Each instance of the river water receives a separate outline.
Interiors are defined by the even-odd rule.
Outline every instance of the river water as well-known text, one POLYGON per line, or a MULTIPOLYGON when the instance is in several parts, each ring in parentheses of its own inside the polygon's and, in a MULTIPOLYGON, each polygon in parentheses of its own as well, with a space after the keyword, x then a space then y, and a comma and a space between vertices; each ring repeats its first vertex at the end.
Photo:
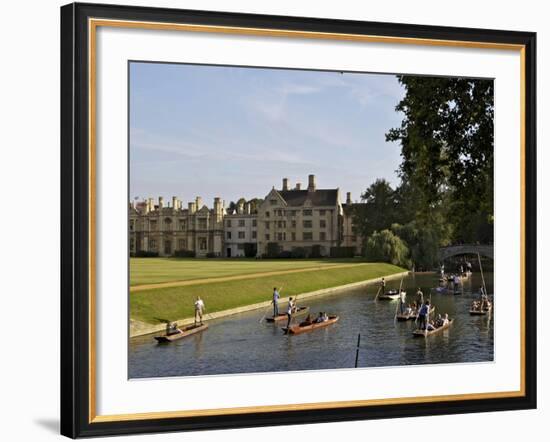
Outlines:
MULTIPOLYGON (((413 337, 414 321, 394 322, 397 301, 374 301, 377 287, 371 286, 305 300, 298 305, 309 305, 313 314, 323 311, 339 315, 340 321, 323 329, 293 336, 284 335, 281 329, 285 324, 270 324, 260 320, 265 311, 257 310, 210 321, 207 331, 167 344, 157 344, 151 335, 131 339, 129 349, 129 378, 226 374, 344 368, 354 367, 358 334, 362 334, 358 363, 358 367, 367 367, 493 361, 494 344, 492 316, 469 316, 469 307, 472 300, 479 298, 480 274, 475 274, 463 284, 463 289, 459 295, 438 292, 434 288, 438 286, 438 276, 431 274, 417 274, 404 278, 403 285, 407 291, 407 302, 414 302, 417 287, 421 287, 426 297, 430 294, 437 313, 447 313, 456 320, 449 329, 425 339, 413 337)), ((493 293, 493 274, 484 274, 489 295, 493 293)), ((390 281, 387 288, 398 287, 400 281, 390 281)))

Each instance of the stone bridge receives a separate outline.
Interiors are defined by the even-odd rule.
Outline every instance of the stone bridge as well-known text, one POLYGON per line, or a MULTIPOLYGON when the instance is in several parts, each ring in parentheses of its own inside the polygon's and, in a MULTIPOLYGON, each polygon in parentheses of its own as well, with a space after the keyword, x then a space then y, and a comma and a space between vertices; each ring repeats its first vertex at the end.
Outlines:
POLYGON ((460 245, 455 245, 442 248, 439 249, 439 257, 441 261, 456 255, 460 255, 471 254, 477 255, 479 252, 479 255, 494 259, 494 252, 493 245, 475 244, 464 244, 460 245))

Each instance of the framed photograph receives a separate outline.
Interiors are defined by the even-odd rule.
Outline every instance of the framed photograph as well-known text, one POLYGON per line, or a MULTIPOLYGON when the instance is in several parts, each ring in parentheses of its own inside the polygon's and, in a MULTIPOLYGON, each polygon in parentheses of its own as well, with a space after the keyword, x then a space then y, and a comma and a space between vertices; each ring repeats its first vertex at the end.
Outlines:
POLYGON ((91 4, 72 4, 61 7, 61 306, 61 434, 72 437, 275 425, 536 408, 536 246, 535 33, 91 4))

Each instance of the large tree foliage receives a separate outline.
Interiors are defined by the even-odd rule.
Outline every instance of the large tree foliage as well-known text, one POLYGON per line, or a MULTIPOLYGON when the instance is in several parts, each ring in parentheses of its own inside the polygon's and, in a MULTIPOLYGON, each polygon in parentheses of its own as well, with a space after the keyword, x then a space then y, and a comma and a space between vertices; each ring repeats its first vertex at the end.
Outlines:
POLYGON ((354 206, 354 212, 355 224, 360 235, 365 238, 372 234, 373 232, 382 230, 388 227, 395 221, 397 205, 396 195, 395 191, 385 179, 377 179, 374 183, 369 186, 361 196, 362 204, 354 206))
POLYGON ((405 267, 410 267, 409 251, 405 243, 396 235, 389 230, 383 230, 379 232, 375 232, 367 239, 366 243, 365 256, 372 261, 385 262, 405 267))
POLYGON ((399 80, 406 90, 405 96, 395 108, 404 114, 401 126, 390 130, 387 135, 387 141, 400 141, 402 161, 399 170, 402 181, 413 189, 418 200, 416 219, 421 222, 434 222, 433 217, 443 215, 452 227, 452 239, 456 241, 492 241, 493 199, 493 121, 494 107, 493 96, 494 88, 492 80, 449 78, 436 78, 400 76, 399 80))

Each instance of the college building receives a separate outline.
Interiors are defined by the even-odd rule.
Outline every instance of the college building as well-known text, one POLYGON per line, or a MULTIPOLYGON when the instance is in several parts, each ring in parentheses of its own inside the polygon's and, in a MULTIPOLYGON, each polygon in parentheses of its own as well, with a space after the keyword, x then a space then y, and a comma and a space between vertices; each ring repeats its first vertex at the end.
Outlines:
POLYGON ((347 192, 345 204, 340 202, 340 189, 318 189, 315 175, 309 175, 306 189, 298 182, 291 188, 288 178, 284 178, 280 189, 272 188, 259 205, 252 210, 250 203, 241 201, 231 210, 225 208, 225 204, 219 197, 215 197, 211 209, 198 197, 185 208, 176 196, 166 206, 161 196, 155 204, 152 198, 138 202, 131 202, 129 206, 129 249, 132 256, 158 255, 163 256, 231 257, 279 255, 294 256, 330 256, 333 249, 345 247, 357 254, 361 254, 361 238, 356 235, 353 223, 353 206, 351 194, 347 192))

